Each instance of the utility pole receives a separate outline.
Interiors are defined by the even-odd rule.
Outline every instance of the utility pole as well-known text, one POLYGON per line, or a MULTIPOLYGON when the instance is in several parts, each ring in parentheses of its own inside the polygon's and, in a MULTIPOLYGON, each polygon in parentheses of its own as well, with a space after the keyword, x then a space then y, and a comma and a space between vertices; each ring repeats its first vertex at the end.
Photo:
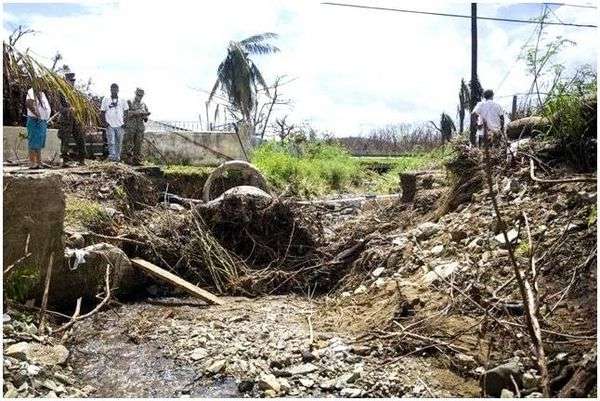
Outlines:
MULTIPOLYGON (((472 112, 475 106, 480 100, 480 87, 477 76, 477 3, 471 3, 471 76, 470 87, 471 91, 470 102, 470 111, 472 112)), ((473 121, 473 118, 470 118, 470 141, 473 146, 476 142, 477 126, 477 121, 473 121)))

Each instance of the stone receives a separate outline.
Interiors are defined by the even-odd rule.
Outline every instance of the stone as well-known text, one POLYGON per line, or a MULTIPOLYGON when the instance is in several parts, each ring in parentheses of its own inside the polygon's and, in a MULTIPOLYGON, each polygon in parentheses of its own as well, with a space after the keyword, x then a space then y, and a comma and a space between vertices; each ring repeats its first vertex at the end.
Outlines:
POLYGON ((10 388, 4 393, 3 397, 6 398, 17 398, 20 396, 15 388, 10 388))
POLYGON ((43 365, 60 365, 65 363, 69 356, 69 352, 67 348, 62 345, 53 345, 31 344, 26 353, 27 354, 27 358, 31 363, 43 365))
POLYGON ((259 378, 257 382, 258 388, 266 392, 266 391, 270 390, 276 393, 280 391, 280 383, 276 377, 272 374, 262 374, 259 378))
POLYGON ((515 394, 511 391, 507 389, 502 389, 500 396, 500 398, 514 398, 515 396, 515 394))
POLYGON ((436 266, 433 270, 425 274, 423 278, 424 283, 429 285, 439 280, 446 278, 456 271, 457 271, 459 266, 458 262, 452 262, 436 266))
POLYGON ((203 348, 197 348, 191 353, 190 357, 192 360, 197 361, 203 359, 208 356, 208 352, 203 348))
POLYGON ((76 382, 73 379, 68 376, 64 374, 59 372, 55 372, 54 374, 54 378, 55 378, 61 382, 68 385, 72 385, 76 382))
POLYGON ((211 373, 215 374, 220 372, 224 369, 227 362, 226 360, 222 359, 223 360, 218 360, 213 362, 207 369, 208 372, 211 373))
POLYGON ((522 382, 523 380, 523 385, 525 389, 531 389, 536 388, 539 386, 541 378, 533 373, 528 372, 524 374, 523 373, 522 382))
POLYGON ((468 237, 468 234, 463 230, 461 229, 451 230, 450 234, 452 241, 457 242, 458 242, 468 237))
POLYGON ((511 376, 512 376, 519 387, 522 387, 522 375, 520 367, 516 361, 511 361, 511 362, 498 366, 486 372, 481 378, 481 385, 485 384, 485 393, 490 396, 497 397, 501 396, 502 389, 506 389, 515 388, 511 376))
POLYGON ((18 342, 20 343, 13 344, 8 347, 4 350, 4 354, 8 356, 10 356, 20 360, 26 360, 27 358, 27 354, 26 356, 27 351, 30 347, 30 344, 26 342, 18 342))
POLYGON ((371 274, 374 278, 378 278, 385 270, 385 268, 383 267, 379 267, 375 269, 374 269, 371 274))
POLYGON ((299 381, 301 385, 307 388, 309 388, 313 387, 315 382, 311 379, 301 378, 299 381))
POLYGON ((9 323, 11 320, 11 318, 9 314, 5 313, 3 315, 3 324, 9 323))
MULTIPOLYGON (((518 238, 518 232, 516 229, 512 229, 507 232, 507 236, 510 243, 516 243, 518 238)), ((507 247, 506 241, 505 240, 504 235, 501 231, 501 233, 495 236, 494 238, 497 243, 502 247, 507 247)))
POLYGON ((318 359, 317 355, 313 352, 309 350, 306 350, 302 351, 302 361, 305 362, 311 362, 317 359, 318 359))
POLYGON ((439 256, 443 253, 444 249, 444 246, 442 245, 435 245, 431 250, 431 254, 434 256, 439 256))
POLYGON ((30 364, 27 368, 27 372, 28 376, 36 376, 40 373, 41 369, 42 368, 36 365, 30 364))
POLYGON ((289 382, 286 378, 280 378, 278 379, 280 386, 280 388, 283 393, 286 393, 290 391, 291 390, 291 386, 289 382))
POLYGON ((246 393, 251 392, 254 387, 255 383, 253 380, 242 380, 238 385, 238 391, 242 393, 246 393))
POLYGON ((185 209, 185 207, 179 204, 175 203, 171 203, 169 204, 169 208, 170 210, 179 211, 184 211, 185 209))
POLYGON ((416 228, 417 232, 417 238, 421 240, 424 240, 429 238, 436 234, 440 231, 441 227, 440 225, 435 223, 430 222, 426 222, 421 224, 416 228))
POLYGON ((329 380, 322 381, 319 385, 320 388, 326 390, 331 389, 335 386, 336 382, 336 379, 327 379, 329 380))
POLYGON ((264 391, 264 396, 270 398, 276 397, 277 396, 277 392, 274 390, 269 389, 264 391))
POLYGON ((361 284, 361 285, 354 290, 354 294, 356 295, 365 293, 367 292, 367 288, 366 286, 361 284))
POLYGON ((385 286, 386 282, 385 278, 381 277, 379 277, 373 284, 373 286, 377 288, 381 288, 385 286))
POLYGON ((310 363, 306 363, 302 365, 293 366, 287 370, 292 376, 295 375, 305 375, 319 370, 319 368, 315 365, 310 363))
POLYGON ((474 357, 466 354, 458 353, 455 357, 458 362, 459 362, 461 366, 467 369, 471 369, 475 368, 477 364, 474 357))
POLYGON ((362 392, 362 390, 357 388, 345 388, 341 390, 340 395, 341 397, 352 398, 356 398, 361 396, 362 392))
POLYGON ((74 233, 67 238, 65 243, 66 247, 74 249, 80 249, 85 247, 85 239, 83 235, 79 233, 74 233))
POLYGON ((542 393, 538 392, 533 392, 531 393, 524 398, 542 398, 544 397, 542 393))

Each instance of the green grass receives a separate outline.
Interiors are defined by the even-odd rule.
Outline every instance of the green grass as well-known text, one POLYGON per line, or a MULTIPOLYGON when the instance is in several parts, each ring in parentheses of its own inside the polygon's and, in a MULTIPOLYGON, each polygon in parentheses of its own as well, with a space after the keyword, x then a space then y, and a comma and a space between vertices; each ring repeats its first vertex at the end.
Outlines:
POLYGON ((362 193, 367 192, 383 194, 397 192, 399 185, 399 174, 404 171, 439 168, 451 152, 447 148, 439 148, 430 152, 397 157, 354 157, 341 147, 320 142, 308 142, 300 144, 284 144, 269 142, 256 149, 251 161, 265 176, 271 185, 281 191, 287 191, 291 194, 307 197, 320 196, 336 192, 362 193), (371 170, 375 165, 389 164, 390 169, 387 173, 381 174, 371 170))
POLYGON ((320 142, 290 143, 284 145, 273 142, 269 142, 262 145, 253 152, 252 162, 265 176, 271 185, 278 189, 289 193, 306 197, 320 196, 328 193, 344 191, 353 186, 359 185, 365 176, 364 171, 359 162, 353 158, 341 147, 320 142))
POLYGON ((90 200, 78 198, 71 196, 66 196, 65 219, 64 221, 66 226, 73 227, 89 228, 89 229, 102 231, 111 224, 111 218, 100 203, 90 200))

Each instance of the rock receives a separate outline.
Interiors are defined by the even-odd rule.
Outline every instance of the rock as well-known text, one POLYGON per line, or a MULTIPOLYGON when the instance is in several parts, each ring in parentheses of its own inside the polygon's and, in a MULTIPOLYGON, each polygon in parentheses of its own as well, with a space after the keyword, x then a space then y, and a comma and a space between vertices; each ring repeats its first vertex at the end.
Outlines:
POLYGON ((397 245, 395 246, 403 247, 408 244, 408 242, 407 238, 403 236, 398 236, 400 237, 397 237, 392 240, 392 244, 397 245))
POLYGON ((304 350, 303 352, 302 350, 302 361, 306 363, 307 362, 311 362, 319 358, 317 356, 314 352, 308 350, 304 350))
POLYGON ((430 222, 426 222, 421 224, 416 228, 417 232, 417 238, 421 240, 427 239, 439 232, 441 228, 442 227, 438 224, 430 222))
POLYGON ((319 386, 322 389, 326 390, 331 389, 335 386, 336 382, 336 380, 334 379, 329 379, 320 383, 319 386))
POLYGON ((291 386, 289 382, 286 378, 280 378, 278 379, 280 386, 280 388, 283 393, 286 393, 290 391, 291 390, 291 386))
POLYGON ((79 233, 74 233, 67 238, 65 243, 66 247, 74 249, 80 249, 85 247, 85 239, 83 235, 79 233))
MULTIPOLYGON (((510 243, 516 243, 517 241, 518 236, 518 232, 516 229, 512 229, 507 232, 507 236, 510 243)), ((507 247, 503 232, 494 237, 495 241, 502 247, 507 247)))
POLYGON ((75 382, 72 378, 64 374, 59 372, 55 372, 53 376, 58 380, 63 383, 69 385, 73 385, 75 382))
POLYGON ((431 250, 431 254, 434 256, 439 256, 443 253, 444 249, 444 246, 442 245, 435 245, 431 250))
POLYGON ((49 391, 46 395, 45 397, 48 398, 58 398, 57 394, 53 391, 49 391))
POLYGON ((11 318, 9 314, 5 313, 3 315, 3 324, 9 323, 11 320, 11 318))
POLYGON ((539 386, 541 378, 533 373, 528 372, 524 374, 523 375, 522 380, 524 388, 527 389, 531 389, 536 388, 539 386))
POLYGON ((506 389, 515 388, 511 376, 512 376, 519 387, 522 387, 522 375, 521 370, 517 362, 513 361, 488 370, 482 377, 481 380, 481 385, 485 384, 485 393, 490 396, 497 397, 501 396, 502 389, 506 389))
POLYGON ((207 369, 208 372, 215 374, 221 372, 224 368, 227 362, 226 360, 222 359, 223 360, 218 360, 213 362, 207 369))
POLYGON ((373 284, 373 286, 377 288, 381 288, 385 286, 386 282, 386 281, 383 277, 379 277, 373 284))
POLYGON ((251 392, 254 387, 255 383, 253 380, 242 380, 238 385, 238 391, 242 393, 246 393, 251 392))
POLYGON ((10 388, 9 390, 4 393, 3 397, 6 398, 17 398, 20 396, 15 388, 10 388))
POLYGON ((370 354, 371 352, 371 348, 367 346, 353 345, 350 350, 355 354, 363 356, 366 356, 370 354))
POLYGON ((277 378, 272 374, 262 374, 259 378, 257 382, 258 388, 266 392, 266 391, 270 390, 276 393, 280 391, 280 384, 277 378))
POLYGON ((67 348, 62 345, 54 345, 54 346, 38 344, 32 344, 27 351, 27 358, 31 363, 43 365, 59 365, 65 363, 69 356, 69 352, 67 348))
POLYGON ((28 376, 36 376, 40 373, 41 369, 42 368, 36 365, 30 364, 27 368, 27 372, 28 376))
POLYGON ((473 369, 475 368, 477 364, 474 357, 466 354, 458 353, 455 357, 459 364, 464 368, 468 370, 473 369))
POLYGON ((506 389, 502 389, 501 393, 500 398, 514 398, 515 396, 515 394, 511 391, 506 389))
POLYGON ((306 364, 294 366, 287 370, 292 376, 295 375, 305 375, 319 370, 319 368, 313 364, 309 363, 304 363, 306 364))
POLYGON ((503 182, 503 186, 502 191, 505 193, 517 193, 521 191, 522 187, 522 186, 518 180, 514 178, 510 178, 506 177, 503 182))
POLYGON ((450 233, 452 241, 457 242, 458 242, 468 237, 468 235, 465 231, 461 229, 456 229, 458 230, 452 230, 450 233))
POLYGON ((341 397, 352 398, 356 398, 361 396, 362 392, 362 390, 357 388, 345 388, 341 390, 340 395, 341 397))
POLYGON ((538 392, 533 392, 524 398, 542 398, 544 397, 542 393, 538 392))
POLYGON ((179 204, 175 203, 170 203, 169 205, 169 209, 176 211, 184 211, 185 209, 185 207, 179 204))
POLYGON ((270 398, 276 397, 277 396, 277 392, 273 390, 269 389, 264 391, 264 396, 270 398))
POLYGON ((190 358, 195 361, 203 359, 206 357, 207 357, 208 353, 204 348, 197 348, 191 353, 190 358))
POLYGON ((365 293, 367 292, 367 288, 366 286, 361 284, 361 285, 354 290, 354 294, 356 295, 365 293))
POLYGON ((440 277, 444 279, 451 275, 453 272, 457 271, 459 266, 458 262, 452 262, 436 266, 433 270, 425 274, 423 278, 424 283, 428 285, 440 280, 440 277))
POLYGON ((378 278, 385 270, 385 268, 383 267, 379 267, 374 270, 373 270, 371 274, 374 278, 378 278))
POLYGON ((310 388, 314 386, 314 380, 303 378, 302 377, 299 381, 301 385, 307 388, 310 388))
POLYGON ((8 356, 10 356, 20 360, 24 360, 28 359, 26 353, 30 346, 30 344, 26 342, 18 342, 20 343, 13 344, 4 350, 4 354, 8 356))

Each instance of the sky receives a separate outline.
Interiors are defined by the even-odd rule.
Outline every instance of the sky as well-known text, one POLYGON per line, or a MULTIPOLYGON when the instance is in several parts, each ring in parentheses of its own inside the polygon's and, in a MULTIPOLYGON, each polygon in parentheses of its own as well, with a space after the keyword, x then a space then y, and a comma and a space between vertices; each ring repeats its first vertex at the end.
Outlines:
MULTIPOLYGON (((368 133, 371 129, 389 124, 436 120, 443 111, 456 117, 460 78, 470 78, 470 20, 464 19, 329 6, 313 0, 284 0, 156 1, 116 0, 73 3, 3 3, 3 39, 19 24, 37 31, 25 37, 17 44, 23 50, 27 48, 48 66, 57 50, 80 81, 93 80, 92 90, 99 95, 108 94, 111 82, 118 82, 123 96, 132 97, 136 86, 146 89, 145 99, 154 120, 197 121, 200 114, 205 121, 205 102, 216 78, 217 67, 225 56, 228 43, 259 33, 274 32, 280 36, 271 42, 282 50, 276 54, 257 56, 253 59, 269 83, 282 74, 291 82, 281 88, 283 96, 292 100, 292 104, 275 110, 276 116, 288 115, 288 121, 296 123, 307 121, 316 128, 342 136, 368 133)), ((483 87, 493 89, 499 102, 510 110, 511 94, 528 92, 531 82, 524 63, 518 59, 524 44, 534 44, 532 33, 536 25, 479 20, 479 77, 483 87)), ((546 41, 560 35, 578 44, 563 49, 556 59, 569 71, 586 62, 596 67, 598 35, 597 29, 552 26, 546 29, 546 41)), ((345 3, 470 15, 470 2, 379 0, 338 0, 345 3)), ((478 16, 525 19, 540 16, 542 4, 479 3, 478 16)), ((551 6, 553 13, 548 20, 597 25, 599 10, 564 6, 551 6)), ((591 4, 571 0, 568 4, 591 4)))

